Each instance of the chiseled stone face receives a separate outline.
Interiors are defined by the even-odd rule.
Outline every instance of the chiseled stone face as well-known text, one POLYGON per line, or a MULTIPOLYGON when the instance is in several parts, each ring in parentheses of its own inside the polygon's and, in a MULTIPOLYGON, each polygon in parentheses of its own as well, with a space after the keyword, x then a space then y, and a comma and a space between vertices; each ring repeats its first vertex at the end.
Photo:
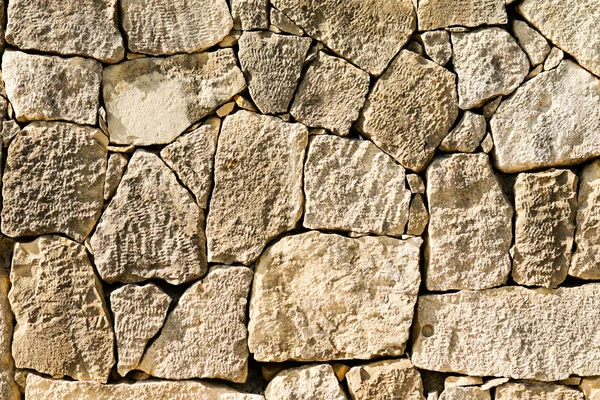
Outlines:
POLYGON ((520 383, 510 382, 502 385, 496 388, 495 400, 583 400, 584 396, 582 392, 565 386, 551 384, 533 383, 520 383))
POLYGON ((423 385, 418 371, 407 358, 406 359, 392 360, 381 361, 351 368, 346 375, 349 390, 353 400, 383 400, 392 399, 415 400, 425 400, 423 393, 423 385))
POLYGON ((269 0, 231 0, 231 10, 234 21, 234 25, 236 29, 240 30, 269 29, 269 0))
POLYGON ((455 26, 475 27, 481 25, 499 25, 507 23, 507 14, 505 8, 505 0, 420 0, 418 6, 418 12, 419 30, 424 31, 455 26))
POLYGON ((269 384, 265 392, 265 400, 286 400, 290 399, 301 400, 326 399, 331 400, 346 400, 347 398, 342 390, 332 367, 328 364, 321 364, 319 365, 299 367, 286 370, 279 373, 269 384))

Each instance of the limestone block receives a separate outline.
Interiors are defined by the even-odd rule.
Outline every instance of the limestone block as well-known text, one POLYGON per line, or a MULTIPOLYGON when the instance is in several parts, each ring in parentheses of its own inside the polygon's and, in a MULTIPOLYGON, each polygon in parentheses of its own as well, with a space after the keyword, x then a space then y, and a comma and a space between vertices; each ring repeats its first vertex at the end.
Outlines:
POLYGON ((446 388, 442 393, 439 400, 491 400, 491 396, 489 390, 484 390, 478 387, 452 387, 450 388, 446 388))
POLYGON ((421 235, 424 231, 429 221, 429 214, 427 209, 423 201, 423 195, 417 194, 412 197, 409 209, 409 216, 407 228, 406 233, 410 235, 421 235))
POLYGON ((269 0, 231 0, 231 11, 234 23, 236 29, 240 30, 269 29, 269 0))
POLYGON ((440 150, 447 152, 454 152, 454 151, 470 153, 474 152, 477 148, 486 134, 486 121, 484 116, 470 111, 465 111, 463 117, 452 131, 444 138, 439 147, 440 150))
POLYGON ((421 40, 422 40, 425 52, 432 60, 442 66, 448 63, 452 55, 452 50, 449 33, 444 30, 438 30, 434 31, 423 32, 420 36, 421 40))
POLYGON ((304 31, 300 28, 290 19, 284 14, 275 8, 271 8, 270 13, 270 18, 271 24, 275 26, 283 32, 293 34, 299 36, 304 36, 304 31))
POLYGON ((322 365, 307 366, 289 369, 278 374, 269 384, 265 392, 265 400, 286 400, 290 399, 301 400, 326 399, 331 400, 348 400, 341 388, 336 378, 332 367, 328 364, 320 364, 322 365))
POLYGON ((526 53, 532 66, 535 66, 543 63, 550 51, 550 47, 544 37, 534 29, 530 27, 527 23, 520 20, 514 20, 512 24, 513 31, 520 45, 526 53))
POLYGON ((103 196, 105 201, 110 199, 113 195, 121 181, 124 172, 128 162, 128 158, 121 153, 110 153, 108 158, 104 188, 104 192, 103 196))
POLYGON ((0 267, 0 399, 5 400, 20 400, 20 396, 19 389, 15 381, 15 367, 11 351, 11 345, 13 333, 13 316, 8 297, 10 282, 6 271, 10 268, 10 260, 12 256, 12 240, 2 236, 0 239, 0 250, 1 254, 0 267))
POLYGON ((392 399, 415 400, 424 400, 422 382, 418 371, 411 363, 408 359, 399 359, 397 360, 386 360, 360 366, 353 367, 346 375, 349 390, 352 400, 383 400, 392 399))
POLYGON ((505 0, 419 0, 418 11, 419 30, 430 30, 455 26, 475 27, 481 25, 498 25, 508 23, 507 14, 505 8, 505 0))
POLYGON ((583 393, 577 390, 560 385, 536 383, 520 383, 510 382, 502 385, 496 388, 495 400, 584 400, 583 393))

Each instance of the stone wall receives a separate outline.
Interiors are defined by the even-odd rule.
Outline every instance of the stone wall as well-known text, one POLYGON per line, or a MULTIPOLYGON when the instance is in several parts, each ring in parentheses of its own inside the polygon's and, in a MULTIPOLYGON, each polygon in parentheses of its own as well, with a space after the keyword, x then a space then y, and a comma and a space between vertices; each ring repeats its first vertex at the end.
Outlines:
POLYGON ((600 283, 600 212, 600 1, 587 0, 3 0, 0 109, 2 185, 0 252, 0 400, 110 399, 305 400, 600 400, 600 283))

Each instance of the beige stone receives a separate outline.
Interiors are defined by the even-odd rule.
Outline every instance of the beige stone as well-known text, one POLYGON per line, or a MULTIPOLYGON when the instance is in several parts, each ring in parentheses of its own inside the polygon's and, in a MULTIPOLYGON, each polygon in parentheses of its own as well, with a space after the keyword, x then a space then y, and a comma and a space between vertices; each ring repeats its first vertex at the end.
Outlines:
POLYGON ((487 133, 481 143, 481 148, 483 152, 487 154, 491 152, 494 146, 493 139, 490 133, 487 133))
POLYGON ((331 400, 348 400, 341 388, 330 365, 326 364, 307 366, 289 369, 278 374, 269 384, 265 392, 265 400, 287 400, 289 399, 300 400, 326 399, 331 400))
POLYGON ((46 234, 29 243, 18 243, 15 248, 10 277, 12 287, 9 294, 9 299, 16 321, 12 346, 12 352, 17 368, 25 368, 55 376, 67 375, 78 380, 93 380, 106 383, 115 360, 113 352, 114 338, 109 314, 104 301, 101 284, 95 273, 84 246, 65 238, 46 234))
POLYGON ((480 386, 483 390, 489 390, 493 388, 497 387, 509 381, 509 378, 494 378, 487 380, 484 384, 480 386))
POLYGON ((422 179, 419 175, 415 174, 407 174, 406 177, 409 187, 412 193, 417 194, 424 194, 425 192, 425 187, 422 179))
POLYGON ((589 377, 583 379, 579 387, 583 392, 586 400, 596 400, 600 399, 600 377, 589 377))
POLYGON ((503 96, 499 96, 489 101, 482 107, 483 114, 485 119, 488 120, 494 115, 503 99, 503 96))
POLYGON ((419 172, 424 169, 433 156, 436 148, 449 131, 458 114, 455 75, 437 64, 407 50, 402 50, 376 84, 367 98, 359 122, 359 129, 379 147, 393 157, 406 168, 419 172))
POLYGON ((261 115, 242 110, 225 118, 219 138, 215 160, 215 184, 211 199, 206 230, 209 262, 249 264, 258 257, 267 243, 282 233, 295 227, 302 214, 303 206, 302 176, 304 156, 308 138, 307 128, 300 124, 283 122, 280 118, 261 115))
POLYGON ((423 201, 423 197, 419 194, 415 194, 412 199, 410 204, 409 211, 409 216, 407 228, 406 233, 410 235, 421 235, 424 231, 429 221, 429 214, 427 209, 423 201))
POLYGON ((354 367, 346 374, 346 378, 350 394, 353 400, 383 400, 392 399, 415 400, 424 400, 421 378, 418 371, 411 363, 408 359, 399 359, 397 360, 389 360, 377 362, 360 366, 354 367))
POLYGON ((8 147, 12 141, 18 134, 21 130, 21 129, 17 122, 13 120, 2 121, 2 130, 1 134, 2 140, 2 144, 4 147, 8 147))
POLYGON ((537 383, 516 383, 512 382, 510 383, 506 383, 496 388, 495 400, 584 400, 583 392, 560 385, 537 383))
POLYGON ((444 386, 447 390, 447 388, 459 387, 474 386, 482 385, 483 381, 481 377, 473 376, 448 376, 444 382, 444 386))
POLYGON ((508 20, 505 8, 505 0, 500 0, 419 0, 418 11, 419 30, 423 31, 456 26, 474 27, 482 25, 495 25, 506 24, 508 20))
POLYGON ((556 68, 564 58, 564 52, 560 49, 557 47, 552 47, 552 48, 543 65, 545 71, 547 71, 556 68))
POLYGON ((9 302, 8 295, 10 284, 9 278, 7 272, 10 268, 10 260, 12 256, 12 240, 2 236, 0 239, 0 329, 0 399, 5 400, 20 400, 19 388, 15 380, 15 367, 11 351, 11 345, 13 333, 13 313, 9 302))
POLYGON ((513 31, 520 45, 526 53, 532 66, 536 66, 539 64, 543 63, 550 51, 550 47, 544 37, 534 29, 530 27, 527 23, 520 20, 514 20, 512 24, 513 31))
POLYGON ((492 400, 489 390, 484 390, 478 387, 452 387, 450 388, 446 388, 442 393, 439 400, 492 400))
POLYGON ((475 151, 486 134, 486 121, 483 115, 466 110, 462 118, 453 130, 444 138, 439 147, 440 150, 447 152, 452 152, 456 151, 461 152, 471 153, 475 151))
POLYGON ((437 30, 422 33, 420 37, 423 43, 425 53, 435 62, 442 66, 448 63, 452 55, 452 49, 450 41, 450 36, 448 32, 444 30, 437 30))
POLYGON ((530 71, 528 75, 526 76, 525 81, 529 80, 535 77, 544 71, 542 63, 541 65, 538 65, 530 71))
POLYGON ((104 187, 104 192, 103 196, 105 201, 110 199, 113 195, 117 188, 121 180, 126 167, 128 162, 128 158, 121 153, 110 153, 107 164, 106 175, 104 187))
POLYGON ((111 143, 120 144, 149 145, 170 143, 191 125, 212 112, 246 87, 242 72, 237 66, 236 58, 232 49, 222 49, 214 52, 198 53, 187 55, 177 55, 165 58, 146 57, 125 62, 103 69, 103 95, 107 110, 111 143))
POLYGON ((332 363, 331 365, 334 371, 336 377, 340 382, 344 380, 346 376, 346 375, 350 370, 352 368, 347 365, 340 363, 332 363))
POLYGON ((578 386, 581 384, 582 378, 578 377, 571 377, 557 381, 563 385, 574 386, 578 386))
POLYGON ((275 26, 280 30, 284 32, 299 36, 304 36, 304 31, 300 28, 290 19, 284 14, 275 8, 271 8, 270 13, 270 18, 271 24, 275 26))
POLYGON ((269 29, 269 0, 231 0, 231 11, 236 29, 240 30, 269 29))

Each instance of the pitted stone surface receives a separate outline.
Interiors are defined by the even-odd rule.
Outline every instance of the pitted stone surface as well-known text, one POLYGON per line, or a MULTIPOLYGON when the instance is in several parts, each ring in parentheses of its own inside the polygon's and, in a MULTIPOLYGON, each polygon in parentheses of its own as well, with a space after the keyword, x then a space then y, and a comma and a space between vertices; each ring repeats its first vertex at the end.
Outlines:
POLYGON ((269 0, 231 0, 231 11, 236 29, 245 31, 259 29, 269 29, 269 0))
POLYGON ((126 167, 128 162, 128 158, 121 153, 110 153, 108 159, 105 182, 104 187, 104 192, 103 196, 105 201, 111 198, 116 190, 121 180, 126 167))
POLYGON ((422 40, 425 52, 432 60, 442 66, 448 63, 452 55, 452 50, 449 33, 445 30, 433 31, 425 32, 420 35, 421 40, 422 40))
POLYGON ((510 382, 502 385, 496 388, 495 400, 584 400, 583 392, 564 386, 560 385, 537 383, 520 383, 510 382))
POLYGON ((486 133, 486 121, 484 116, 470 111, 465 111, 463 117, 452 131, 444 138, 439 147, 440 150, 447 152, 454 152, 454 151, 470 153, 474 152, 480 144, 486 133))
POLYGON ((265 392, 265 400, 289 400, 287 399, 302 400, 324 399, 333 400, 348 400, 341 388, 335 375, 332 367, 328 364, 320 364, 322 365, 307 366, 289 369, 281 372, 269 383, 265 392))
POLYGON ((491 400, 491 396, 489 390, 484 390, 478 387, 451 387, 444 390, 439 399, 442 400, 491 400))
POLYGON ((284 14, 275 8, 270 8, 270 18, 271 24, 281 30, 281 31, 299 36, 304 36, 304 31, 300 28, 289 18, 284 14))
POLYGON ((419 0, 418 11, 419 30, 423 31, 456 26, 474 27, 482 25, 499 25, 508 23, 507 14, 505 8, 505 0, 419 0))
POLYGON ((0 331, 0 399, 5 400, 20 400, 20 393, 14 377, 15 371, 14 361, 11 352, 11 345, 13 333, 13 312, 9 303, 8 294, 10 287, 10 282, 7 272, 10 268, 10 260, 12 256, 12 241, 3 236, 0 239, 0 331))
POLYGON ((423 387, 419 373, 407 358, 406 359, 392 360, 381 361, 361 366, 353 367, 346 375, 346 379, 351 396, 353 400, 383 400, 392 399, 415 400, 425 400, 423 393, 423 387))
POLYGON ((429 214, 427 208, 424 204, 422 195, 416 193, 413 197, 410 203, 408 224, 407 226, 406 233, 410 235, 415 235, 417 236, 422 234, 427 226, 429 221, 429 214))
POLYGON ((544 71, 547 71, 556 68, 564 58, 564 52, 560 49, 557 47, 552 47, 552 48, 545 61, 543 67, 544 71))
POLYGON ((526 53, 532 66, 535 66, 543 63, 550 51, 550 47, 544 37, 534 29, 530 27, 527 23, 519 20, 515 20, 512 25, 513 31, 520 45, 526 53))

